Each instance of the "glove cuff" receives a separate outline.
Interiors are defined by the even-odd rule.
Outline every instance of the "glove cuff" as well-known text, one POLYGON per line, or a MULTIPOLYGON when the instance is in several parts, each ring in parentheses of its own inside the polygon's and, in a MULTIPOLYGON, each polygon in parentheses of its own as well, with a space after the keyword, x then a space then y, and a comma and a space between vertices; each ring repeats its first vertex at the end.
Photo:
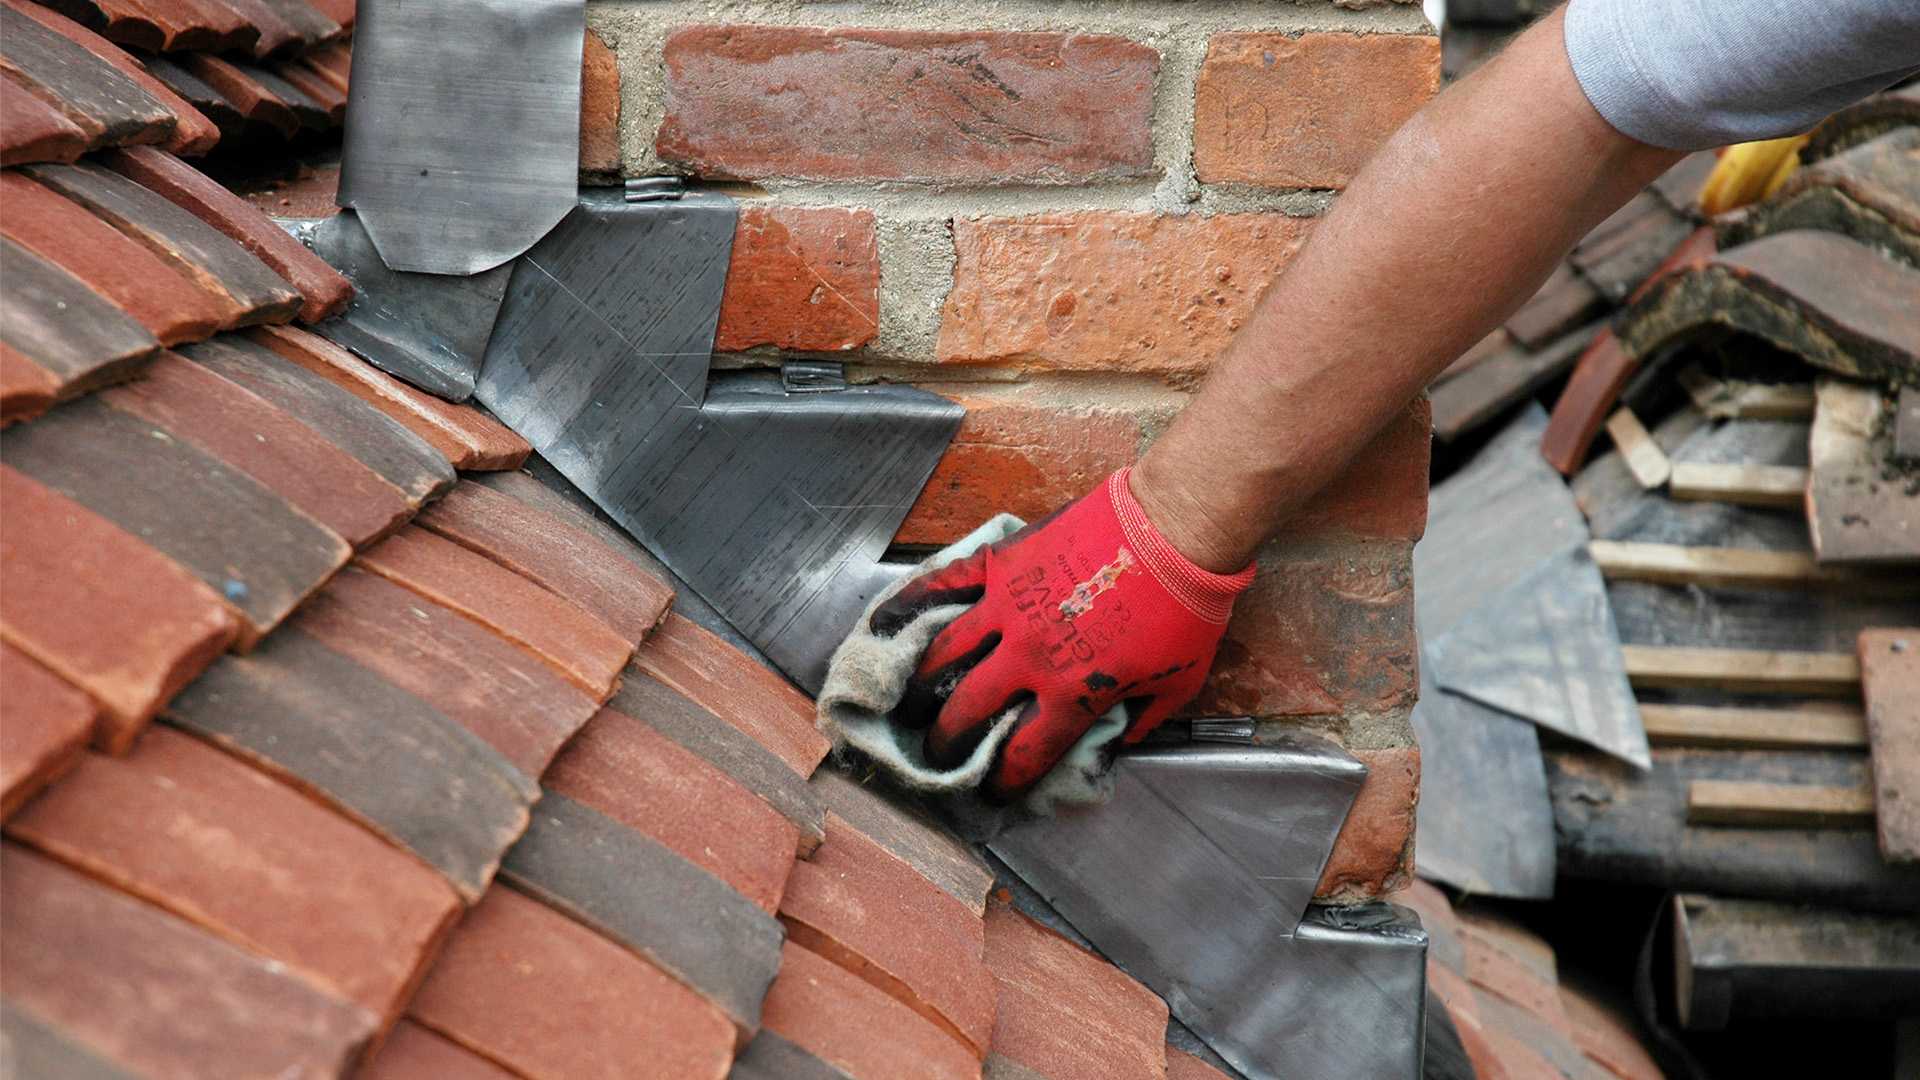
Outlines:
POLYGON ((1196 565, 1179 552, 1152 524, 1129 488, 1130 466, 1112 474, 1105 485, 1113 508, 1129 545, 1148 570, 1173 598, 1197 618, 1212 625, 1225 625, 1229 620, 1234 599, 1250 585, 1255 576, 1256 566, 1252 564, 1236 574, 1228 575, 1217 574, 1196 565))

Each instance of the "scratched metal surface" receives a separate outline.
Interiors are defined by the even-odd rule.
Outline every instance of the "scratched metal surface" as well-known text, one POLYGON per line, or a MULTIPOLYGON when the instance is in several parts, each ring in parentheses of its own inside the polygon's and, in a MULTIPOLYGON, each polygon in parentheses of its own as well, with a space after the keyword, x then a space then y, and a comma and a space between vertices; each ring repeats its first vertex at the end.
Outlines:
POLYGON ((707 373, 737 212, 732 200, 713 192, 692 192, 677 200, 628 204, 619 190, 581 192, 577 209, 515 265, 475 395, 804 687, 817 691, 828 658, 868 599, 907 568, 879 560, 965 413, 939 396, 904 387, 853 387, 839 392, 790 394, 775 372, 707 373))
POLYGON ((382 259, 395 270, 467 276, 498 266, 527 250, 573 209, 576 187, 585 0, 364 0, 357 11, 339 194, 340 205, 357 209, 382 259))

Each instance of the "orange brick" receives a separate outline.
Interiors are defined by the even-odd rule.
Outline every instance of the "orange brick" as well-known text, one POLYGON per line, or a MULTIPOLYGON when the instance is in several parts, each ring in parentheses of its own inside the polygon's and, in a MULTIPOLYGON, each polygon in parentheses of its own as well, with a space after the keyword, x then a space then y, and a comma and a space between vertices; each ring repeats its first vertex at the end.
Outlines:
POLYGON ((939 362, 1041 369, 1143 371, 1161 373, 1200 373, 1208 369, 1303 240, 1313 221, 1275 213, 1173 215, 1102 210, 1055 213, 1025 218, 964 219, 953 222, 957 261, 936 347, 939 362))
POLYGON ((1437 37, 1384 34, 1310 33, 1295 37, 1274 33, 1223 33, 1211 37, 1195 91, 1194 154, 1196 173, 1203 183, 1246 183, 1298 188, 1343 188, 1381 144, 1439 90, 1440 48, 1437 37))
POLYGON ((998 998, 992 1052, 1054 1080, 1160 1080, 1166 1073, 1164 1037, 1169 1012, 1164 1001, 1120 970, 1004 904, 992 902, 986 916, 986 960, 996 979, 998 998))
POLYGON ((584 172, 619 172, 621 165, 618 125, 620 110, 621 87, 617 55, 599 35, 590 30, 584 36, 580 130, 580 169, 584 172))
POLYGON ((831 351, 851 349, 874 340, 878 332, 880 274, 875 216, 865 209, 747 206, 740 210, 717 328, 715 352, 734 352, 765 345, 794 350, 831 351))
POLYGON ((1415 809, 1419 798, 1420 751, 1416 748, 1353 751, 1369 770, 1338 837, 1316 891, 1316 900, 1339 902, 1378 898, 1407 884, 1412 872, 1415 809))
POLYGON ((1432 438, 1430 402, 1423 398, 1413 403, 1354 457, 1348 466, 1283 525, 1282 535, 1291 537, 1345 535, 1420 540, 1426 523, 1432 438))
POLYGON ((781 972, 766 995, 762 1012, 763 1026, 846 1072, 854 1080, 979 1080, 981 1064, 961 1043, 889 995, 846 970, 789 940, 783 947, 781 972))
POLYGON ((87 696, 9 645, 0 644, 0 817, 9 816, 27 800, 77 763, 91 738, 99 709, 87 696))
POLYGON ((672 612, 637 653, 633 662, 642 670, 750 736, 805 777, 811 776, 831 745, 814 727, 814 703, 787 681, 686 617, 672 612))

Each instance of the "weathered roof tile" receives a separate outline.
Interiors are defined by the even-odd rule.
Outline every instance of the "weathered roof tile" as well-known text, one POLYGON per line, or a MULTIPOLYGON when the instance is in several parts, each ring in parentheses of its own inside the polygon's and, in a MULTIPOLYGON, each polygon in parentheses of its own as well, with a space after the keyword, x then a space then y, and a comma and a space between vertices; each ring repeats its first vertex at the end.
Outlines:
POLYGON ((485 1058, 408 1019, 401 1019, 372 1059, 355 1074, 355 1080, 518 1080, 514 1074, 485 1058))
POLYGON ((10 645, 0 644, 0 684, 5 688, 0 700, 0 818, 9 817, 27 800, 77 763, 92 738, 99 709, 91 699, 10 645))
POLYGON ((51 372, 35 363, 10 345, 0 342, 0 427, 42 414, 53 405, 61 389, 60 380, 51 372))
POLYGON ((301 120, 287 103, 239 67, 208 52, 188 52, 177 55, 179 65, 217 91, 245 117, 275 130, 284 138, 291 138, 301 130, 301 120))
POLYGON ((73 162, 87 151, 90 139, 82 128, 50 105, 10 80, 0 79, 0 167, 36 162, 73 162))
POLYGON ((705 629, 677 614, 670 614, 636 654, 635 662, 641 669, 753 737, 804 776, 810 776, 829 750, 829 742, 813 726, 814 704, 778 674, 767 669, 705 629))
POLYGON ((858 1080, 980 1080, 981 1063, 963 1043, 865 980, 789 940, 784 947, 781 970, 762 1007, 765 1029, 775 1032, 858 1080))
POLYGON ((943 828, 865 788, 832 769, 818 770, 809 784, 833 813, 963 904, 976 915, 983 915, 995 874, 974 851, 943 828))
POLYGON ((219 128, 184 99, 156 78, 118 46, 69 18, 30 0, 5 0, 10 6, 78 45, 112 66, 158 100, 177 119, 174 131, 160 146, 169 152, 190 156, 203 155, 216 144, 220 136, 219 128))
POLYGON ((91 148, 166 141, 173 133, 177 123, 169 109, 139 84, 81 46, 10 6, 0 6, 0 51, 4 53, 10 76, 87 132, 91 148))
POLYGON ((0 275, 8 284, 0 293, 0 344, 5 344, 59 380, 58 398, 74 396, 135 375, 161 347, 152 334, 72 274, 0 236, 0 275))
POLYGON ((1010 907, 997 902, 989 905, 986 917, 986 961, 997 982, 997 1012, 992 1049, 996 1053, 1054 1080, 1159 1080, 1165 1073, 1164 1039, 1168 1012, 1165 1002, 1123 972, 1010 907))

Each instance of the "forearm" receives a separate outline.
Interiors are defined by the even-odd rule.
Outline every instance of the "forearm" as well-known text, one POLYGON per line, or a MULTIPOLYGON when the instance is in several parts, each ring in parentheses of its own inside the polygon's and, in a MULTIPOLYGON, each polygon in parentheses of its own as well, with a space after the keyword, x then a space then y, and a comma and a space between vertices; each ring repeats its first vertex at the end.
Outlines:
POLYGON ((1133 472, 1132 490, 1156 526, 1192 561, 1218 573, 1245 567, 1258 547, 1444 368, 1522 304, 1579 238, 1677 159, 1678 154, 1633 141, 1615 131, 1592 109, 1570 70, 1557 13, 1517 40, 1501 57, 1431 102, 1373 157, 1256 308, 1194 401, 1133 472))

